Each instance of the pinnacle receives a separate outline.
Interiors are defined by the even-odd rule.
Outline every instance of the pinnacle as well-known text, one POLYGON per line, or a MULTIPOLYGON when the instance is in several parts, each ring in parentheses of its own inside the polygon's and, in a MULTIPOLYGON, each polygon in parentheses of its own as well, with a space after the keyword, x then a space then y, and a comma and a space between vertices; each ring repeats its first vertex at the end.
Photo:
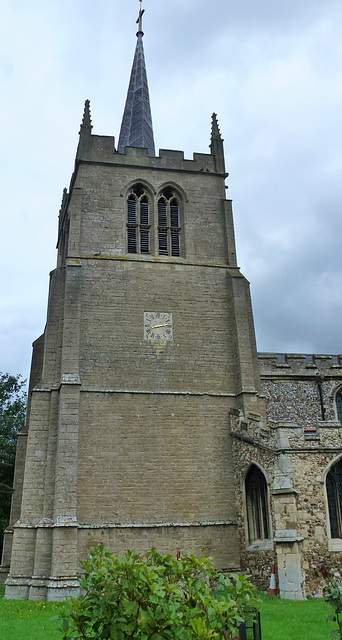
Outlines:
POLYGON ((212 122, 211 137, 211 141, 218 140, 222 140, 217 118, 217 114, 213 112, 212 117, 212 122))
POLYGON ((90 111, 90 101, 88 100, 85 101, 83 117, 81 127, 89 127, 91 130, 92 128, 91 116, 90 111))
POLYGON ((67 199, 68 193, 67 188, 64 188, 63 190, 63 194, 61 203, 60 212, 63 212, 66 206, 67 199))

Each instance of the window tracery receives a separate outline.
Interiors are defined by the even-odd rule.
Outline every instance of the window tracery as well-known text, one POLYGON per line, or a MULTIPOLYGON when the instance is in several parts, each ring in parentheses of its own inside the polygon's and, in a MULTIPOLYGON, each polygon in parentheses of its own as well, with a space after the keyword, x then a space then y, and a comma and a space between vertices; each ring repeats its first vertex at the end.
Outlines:
POLYGON ((159 255, 167 255, 176 257, 180 256, 181 247, 180 246, 180 235, 181 231, 180 222, 180 205, 177 197, 172 188, 168 187, 161 192, 161 194, 158 199, 158 251, 159 255))
POLYGON ((249 545, 258 540, 269 539, 270 535, 269 528, 269 513, 267 495, 267 485, 265 477, 261 470, 256 465, 252 465, 247 474, 245 481, 246 503, 248 531, 249 545))
POLYGON ((150 254, 150 203, 148 195, 143 185, 137 183, 129 192, 127 199, 127 253, 150 254))
POLYGON ((326 485, 328 504, 330 524, 330 528, 331 538, 342 538, 342 460, 340 460, 330 469, 326 479, 326 485))
POLYGON ((342 390, 339 390, 336 395, 335 398, 336 409, 337 415, 338 420, 342 423, 342 390))

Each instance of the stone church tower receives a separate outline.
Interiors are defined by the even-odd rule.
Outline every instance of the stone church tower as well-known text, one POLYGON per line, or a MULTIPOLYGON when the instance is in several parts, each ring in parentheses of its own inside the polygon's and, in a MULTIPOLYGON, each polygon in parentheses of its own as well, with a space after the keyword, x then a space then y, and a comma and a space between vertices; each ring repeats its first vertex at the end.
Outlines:
POLYGON ((65 189, 59 219, 57 268, 51 273, 46 329, 34 344, 27 429, 19 438, 11 525, 6 535, 3 565, 10 567, 6 597, 57 600, 77 591, 79 563, 90 547, 102 542, 110 550, 121 552, 128 548, 147 549, 154 545, 160 550, 175 553, 178 546, 184 551, 213 556, 217 567, 238 570, 240 563, 238 523, 230 425, 243 414, 259 429, 265 420, 248 283, 237 268, 231 202, 226 197, 223 143, 215 114, 212 118, 210 154, 195 153, 192 160, 185 159, 182 151, 162 150, 156 156, 144 55, 141 10, 134 60, 118 145, 113 137, 93 135, 88 100, 85 105, 75 165, 68 193, 65 189))

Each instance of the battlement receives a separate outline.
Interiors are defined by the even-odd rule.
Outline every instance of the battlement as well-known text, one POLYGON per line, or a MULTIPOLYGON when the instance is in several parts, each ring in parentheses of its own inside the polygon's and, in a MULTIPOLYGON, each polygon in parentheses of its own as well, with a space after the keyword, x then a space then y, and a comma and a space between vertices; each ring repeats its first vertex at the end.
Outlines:
POLYGON ((306 377, 316 375, 334 375, 341 376, 342 372, 342 354, 335 355, 325 354, 307 354, 285 353, 258 353, 258 359, 262 376, 275 375, 283 377, 294 375, 298 375, 306 377))
POLYGON ((130 165, 145 166, 149 168, 193 171, 207 173, 216 173, 215 159, 214 155, 202 153, 194 153, 192 159, 184 159, 184 152, 180 150, 162 149, 159 150, 159 156, 149 156, 146 148, 134 147, 125 147, 124 153, 117 152, 115 148, 115 140, 113 136, 105 136, 91 135, 88 140, 88 145, 82 145, 82 149, 79 148, 77 159, 81 161, 100 162, 123 165, 130 165))

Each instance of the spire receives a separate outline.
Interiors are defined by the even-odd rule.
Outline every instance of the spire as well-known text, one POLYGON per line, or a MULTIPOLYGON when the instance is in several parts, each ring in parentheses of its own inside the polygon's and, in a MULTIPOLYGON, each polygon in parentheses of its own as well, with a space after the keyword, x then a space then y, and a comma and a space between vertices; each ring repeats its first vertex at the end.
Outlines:
POLYGON ((140 9, 138 19, 137 43, 132 67, 128 91, 121 127, 118 145, 118 151, 123 154, 125 146, 146 147, 150 156, 155 156, 155 150, 153 129, 148 86, 143 44, 142 18, 145 11, 141 9, 141 4, 142 0, 139 0, 140 4, 140 9))
POLYGON ((215 158, 215 163, 217 173, 225 173, 225 164, 223 144, 223 139, 222 139, 217 119, 217 114, 213 112, 212 116, 211 137, 210 149, 211 153, 215 158))

